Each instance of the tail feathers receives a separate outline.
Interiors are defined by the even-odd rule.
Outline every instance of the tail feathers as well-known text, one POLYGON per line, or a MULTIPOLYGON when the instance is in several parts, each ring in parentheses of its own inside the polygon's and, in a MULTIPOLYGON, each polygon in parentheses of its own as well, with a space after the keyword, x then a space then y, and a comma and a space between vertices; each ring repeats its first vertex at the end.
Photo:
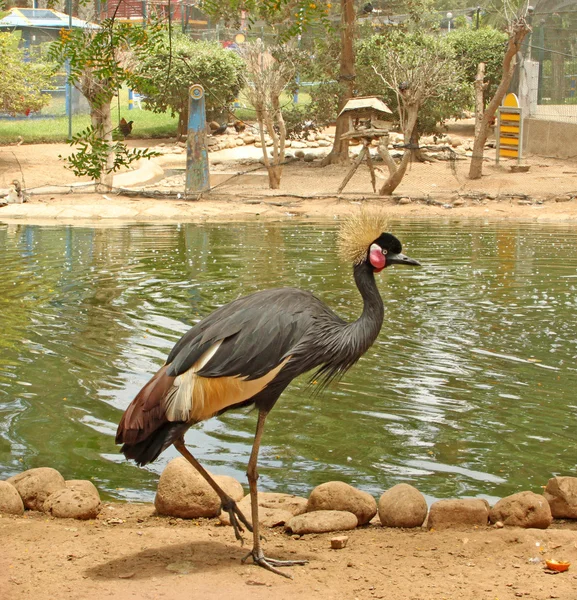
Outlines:
POLYGON ((122 446, 121 451, 127 459, 133 459, 139 466, 143 466, 155 460, 167 448, 176 440, 183 436, 184 432, 189 428, 190 424, 181 422, 166 422, 158 429, 146 438, 136 443, 126 443, 122 446))

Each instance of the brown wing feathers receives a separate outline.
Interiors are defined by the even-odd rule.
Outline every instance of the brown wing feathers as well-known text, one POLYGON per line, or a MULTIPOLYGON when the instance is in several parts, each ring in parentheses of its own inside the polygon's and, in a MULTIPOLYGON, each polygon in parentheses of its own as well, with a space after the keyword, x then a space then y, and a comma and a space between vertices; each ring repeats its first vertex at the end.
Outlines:
POLYGON ((116 443, 135 444, 145 439, 167 422, 163 398, 174 383, 175 378, 166 374, 170 365, 164 365, 139 392, 125 412, 118 427, 116 438, 116 443))

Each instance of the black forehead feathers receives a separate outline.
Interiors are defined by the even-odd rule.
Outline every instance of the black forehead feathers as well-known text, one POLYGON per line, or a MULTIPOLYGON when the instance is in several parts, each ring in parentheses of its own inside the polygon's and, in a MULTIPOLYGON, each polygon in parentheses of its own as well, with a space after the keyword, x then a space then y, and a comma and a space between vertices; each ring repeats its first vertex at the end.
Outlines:
POLYGON ((395 254, 398 254, 402 252, 402 245, 398 238, 393 235, 389 233, 382 233, 373 243, 377 244, 383 249, 395 254))

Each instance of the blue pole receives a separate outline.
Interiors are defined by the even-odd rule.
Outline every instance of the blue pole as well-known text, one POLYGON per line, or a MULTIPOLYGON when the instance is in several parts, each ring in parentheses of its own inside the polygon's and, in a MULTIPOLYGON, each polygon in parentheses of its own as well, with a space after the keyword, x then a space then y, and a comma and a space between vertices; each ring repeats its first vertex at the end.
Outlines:
POLYGON ((189 93, 189 111, 188 124, 187 147, 186 179, 185 196, 191 194, 197 195, 210 189, 208 154, 206 139, 206 120, 204 90, 200 83, 190 86, 189 93))
MULTIPOLYGON (((68 139, 71 140, 72 138, 72 89, 70 81, 70 63, 67 59, 66 64, 67 81, 66 86, 66 110, 68 118, 68 139)), ((67 0, 68 20, 68 29, 71 33, 72 25, 72 4, 71 0, 67 0)))
POLYGON ((134 108, 133 95, 133 91, 134 90, 130 89, 128 91, 128 110, 132 110, 134 108))
POLYGON ((293 95, 293 104, 298 104, 299 94, 300 75, 297 74, 296 79, 296 84, 297 86, 293 95))

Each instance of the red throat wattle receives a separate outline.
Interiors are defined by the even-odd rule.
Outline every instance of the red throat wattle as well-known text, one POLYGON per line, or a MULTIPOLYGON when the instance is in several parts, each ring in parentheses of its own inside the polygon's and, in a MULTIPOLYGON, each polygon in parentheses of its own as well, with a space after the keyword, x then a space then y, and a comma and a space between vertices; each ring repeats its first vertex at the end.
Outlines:
POLYGON ((385 256, 382 251, 379 247, 370 248, 369 257, 370 262, 373 267, 375 272, 379 272, 386 267, 386 260, 385 256))

